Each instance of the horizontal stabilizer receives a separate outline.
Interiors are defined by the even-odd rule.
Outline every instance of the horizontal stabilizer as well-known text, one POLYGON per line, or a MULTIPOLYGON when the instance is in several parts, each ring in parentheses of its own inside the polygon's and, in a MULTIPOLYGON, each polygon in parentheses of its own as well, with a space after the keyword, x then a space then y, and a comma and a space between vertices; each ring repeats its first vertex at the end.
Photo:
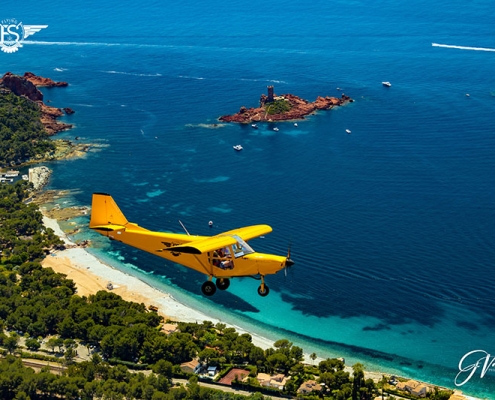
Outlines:
POLYGON ((92 226, 91 228, 96 230, 105 231, 114 231, 118 230, 125 229, 125 227, 121 225, 108 224, 106 225, 102 225, 92 226))

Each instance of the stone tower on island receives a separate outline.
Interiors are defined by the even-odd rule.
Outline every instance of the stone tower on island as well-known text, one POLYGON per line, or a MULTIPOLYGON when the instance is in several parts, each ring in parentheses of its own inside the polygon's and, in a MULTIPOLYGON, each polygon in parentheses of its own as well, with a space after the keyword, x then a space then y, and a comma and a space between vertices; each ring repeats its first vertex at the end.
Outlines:
POLYGON ((262 107, 267 103, 273 102, 274 100, 274 86, 272 85, 268 86, 267 85, 268 92, 268 96, 264 94, 263 93, 260 97, 260 107, 262 107))
POLYGON ((274 86, 272 85, 268 86, 267 85, 268 93, 268 97, 267 102, 273 102, 274 100, 274 86))

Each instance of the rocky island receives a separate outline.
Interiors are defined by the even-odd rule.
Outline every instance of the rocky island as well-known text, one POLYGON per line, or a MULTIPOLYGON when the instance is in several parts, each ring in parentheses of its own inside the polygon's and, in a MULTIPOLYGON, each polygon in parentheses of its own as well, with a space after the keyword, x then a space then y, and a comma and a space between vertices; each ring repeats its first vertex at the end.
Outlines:
POLYGON ((258 108, 247 108, 242 106, 237 114, 220 116, 219 120, 225 122, 249 123, 256 122, 270 122, 277 121, 298 120, 303 119, 308 115, 312 114, 318 110, 325 110, 330 109, 336 106, 340 106, 353 101, 350 97, 344 94, 339 98, 327 96, 325 97, 318 96, 313 103, 292 94, 274 95, 274 86, 268 86, 268 95, 263 94, 261 95, 258 108))

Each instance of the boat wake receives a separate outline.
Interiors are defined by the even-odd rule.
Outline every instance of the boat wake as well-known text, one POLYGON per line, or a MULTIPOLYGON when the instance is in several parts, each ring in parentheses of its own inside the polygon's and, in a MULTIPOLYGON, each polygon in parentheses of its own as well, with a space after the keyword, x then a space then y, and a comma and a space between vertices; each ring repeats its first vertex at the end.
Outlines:
POLYGON ((466 46, 462 46, 452 45, 442 44, 432 43, 433 48, 434 47, 451 48, 463 50, 482 51, 495 52, 495 48, 472 47, 466 46))
POLYGON ((161 74, 157 73, 153 74, 139 73, 135 73, 118 71, 110 70, 103 70, 99 72, 101 72, 111 74, 116 74, 127 75, 143 77, 158 77, 162 76, 161 74))

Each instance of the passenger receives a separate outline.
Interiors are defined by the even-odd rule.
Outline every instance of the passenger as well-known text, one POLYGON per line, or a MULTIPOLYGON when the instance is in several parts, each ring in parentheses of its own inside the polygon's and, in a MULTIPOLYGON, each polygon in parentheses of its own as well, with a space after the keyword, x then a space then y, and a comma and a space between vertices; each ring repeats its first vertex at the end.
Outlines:
POLYGON ((219 253, 216 251, 213 252, 213 257, 212 261, 213 265, 217 267, 221 267, 221 262, 219 253))

